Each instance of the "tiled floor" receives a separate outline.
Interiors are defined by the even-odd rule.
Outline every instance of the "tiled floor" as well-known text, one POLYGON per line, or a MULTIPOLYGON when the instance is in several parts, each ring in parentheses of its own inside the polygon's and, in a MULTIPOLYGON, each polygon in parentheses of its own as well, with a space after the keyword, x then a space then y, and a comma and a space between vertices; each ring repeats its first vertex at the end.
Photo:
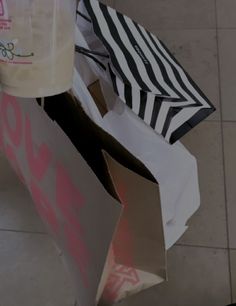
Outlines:
MULTIPOLYGON (((106 2, 132 17, 158 35, 169 47, 190 74, 217 107, 217 112, 210 117, 185 137, 183 142, 198 159, 202 205, 200 211, 189 221, 190 229, 168 253, 169 269, 169 282, 142 293, 120 304, 124 305, 173 306, 224 306, 236 300, 236 165, 236 0, 145 0, 107 0, 106 2)), ((0 306, 73 306, 75 302, 71 284, 59 256, 35 212, 29 196, 0 155, 0 306)))

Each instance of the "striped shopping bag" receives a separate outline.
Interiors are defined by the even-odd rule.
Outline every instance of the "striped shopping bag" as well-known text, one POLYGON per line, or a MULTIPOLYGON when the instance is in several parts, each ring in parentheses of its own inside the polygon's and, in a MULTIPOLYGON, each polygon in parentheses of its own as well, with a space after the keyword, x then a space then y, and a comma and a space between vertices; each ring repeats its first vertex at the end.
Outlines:
POLYGON ((140 118, 149 126, 165 138, 168 142, 172 144, 178 140, 201 121, 211 114, 215 109, 211 103, 181 66, 171 54, 164 44, 155 36, 143 27, 126 16, 107 6, 96 0, 81 0, 78 7, 78 17, 77 22, 79 30, 81 31, 88 45, 88 49, 77 46, 77 51, 93 59, 103 75, 105 75, 115 92, 124 103, 140 118))

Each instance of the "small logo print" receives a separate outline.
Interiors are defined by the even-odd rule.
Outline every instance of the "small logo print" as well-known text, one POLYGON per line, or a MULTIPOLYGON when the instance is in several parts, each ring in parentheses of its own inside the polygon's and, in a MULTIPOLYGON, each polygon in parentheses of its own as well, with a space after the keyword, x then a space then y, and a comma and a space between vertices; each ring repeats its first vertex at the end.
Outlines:
POLYGON ((148 60, 144 54, 144 53, 141 48, 137 45, 133 46, 135 47, 136 51, 142 59, 145 65, 150 65, 149 61, 148 60))
POLYGON ((7 18, 8 18, 7 5, 6 0, 0 0, 0 17, 7 18))
POLYGON ((1 17, 4 16, 4 11, 3 2, 4 1, 0 0, 0 15, 1 17))
POLYGON ((0 60, 1 62, 18 63, 26 64, 27 63, 31 63, 30 58, 31 60, 34 55, 34 53, 33 52, 26 54, 21 52, 16 46, 14 41, 9 42, 5 42, 0 40, 0 60))

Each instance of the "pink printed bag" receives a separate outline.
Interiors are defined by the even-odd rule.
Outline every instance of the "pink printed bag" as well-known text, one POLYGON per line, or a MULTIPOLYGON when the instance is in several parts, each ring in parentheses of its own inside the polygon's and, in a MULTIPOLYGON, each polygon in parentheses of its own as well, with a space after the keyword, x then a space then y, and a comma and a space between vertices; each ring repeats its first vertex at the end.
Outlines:
MULTIPOLYGON (((33 99, 20 99, 4 94, 0 100, 0 146, 9 161, 31 193, 38 212, 63 253, 66 264, 73 278, 75 286, 75 293, 79 305, 90 306, 100 303, 105 304, 112 304, 130 295, 157 284, 166 279, 166 262, 163 229, 158 184, 145 166, 110 135, 92 121, 84 111, 79 101, 69 94, 64 94, 45 99, 44 108, 40 106, 40 102, 33 99)), ((95 87, 91 91, 98 101, 100 97, 99 89, 95 87)))

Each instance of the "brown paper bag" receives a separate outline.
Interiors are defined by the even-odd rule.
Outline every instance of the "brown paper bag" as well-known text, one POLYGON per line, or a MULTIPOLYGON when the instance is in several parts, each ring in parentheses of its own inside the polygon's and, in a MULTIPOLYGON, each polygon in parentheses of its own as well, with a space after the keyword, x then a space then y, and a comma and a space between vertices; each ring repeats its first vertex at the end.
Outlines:
POLYGON ((66 263, 74 279, 75 291, 79 305, 92 306, 100 300, 111 303, 155 284, 166 278, 165 250, 160 206, 158 185, 150 173, 139 160, 135 158, 112 137, 91 121, 77 101, 65 95, 56 96, 45 100, 45 110, 38 105, 35 100, 23 99, 19 100, 5 94, 0 101, 0 146, 22 180, 28 187, 35 202, 38 212, 47 225, 58 245, 63 251, 66 263))

